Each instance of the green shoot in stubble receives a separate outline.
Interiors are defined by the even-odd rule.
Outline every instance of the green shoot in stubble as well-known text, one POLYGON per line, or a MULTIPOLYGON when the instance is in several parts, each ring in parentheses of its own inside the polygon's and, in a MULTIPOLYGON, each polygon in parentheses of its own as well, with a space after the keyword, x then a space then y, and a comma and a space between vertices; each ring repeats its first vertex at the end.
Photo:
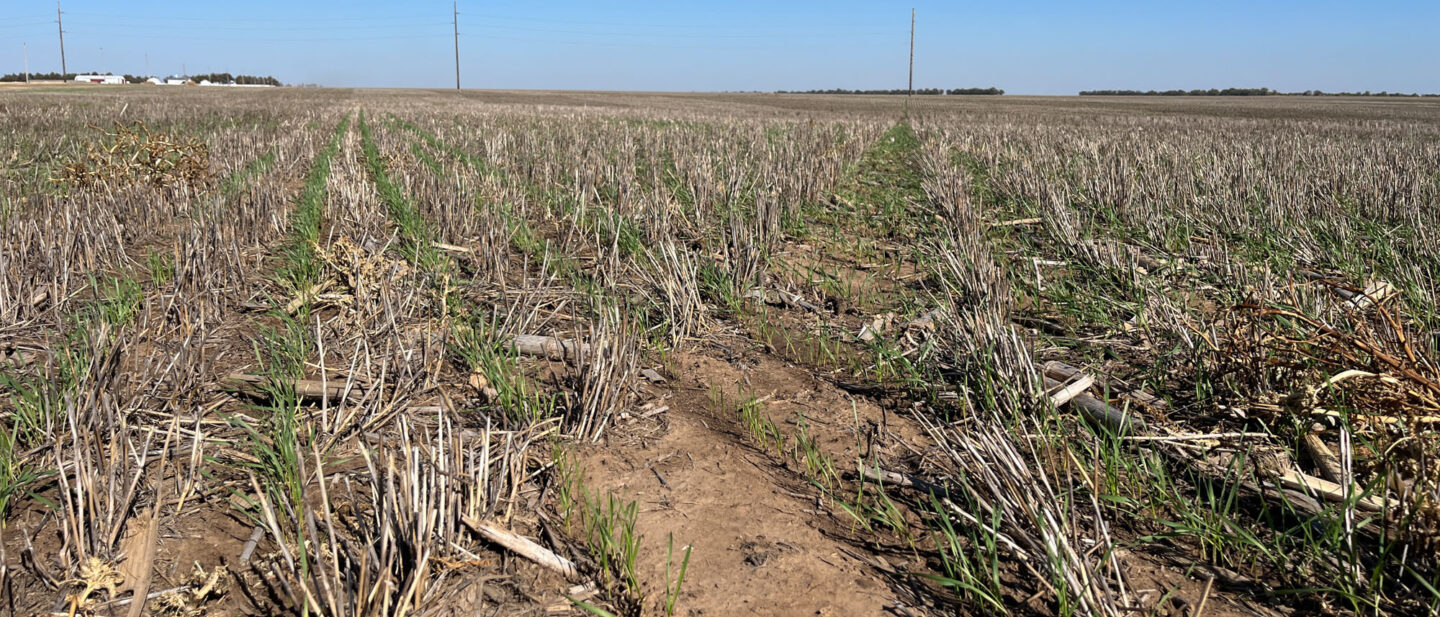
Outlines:
POLYGON ((465 152, 444 142, 432 133, 424 130, 412 123, 387 112, 390 121, 401 128, 419 137, 434 150, 447 153, 456 161, 484 175, 495 177, 501 176, 502 172, 488 164, 483 158, 465 152))
POLYGON ((774 450, 777 457, 783 457, 785 448, 785 437, 766 414, 766 406, 763 400, 752 397, 748 397, 740 403, 739 413, 743 424, 751 436, 762 450, 774 450))
POLYGON ((847 498, 838 491, 830 494, 836 505, 852 519, 851 534, 855 531, 854 525, 859 525, 869 532, 873 532, 878 528, 885 528, 906 544, 913 550, 915 548, 914 537, 904 515, 895 502, 888 497, 882 483, 872 483, 866 479, 864 461, 856 461, 860 468, 859 479, 853 498, 847 498))
POLYGON ((91 274, 89 278, 89 284, 95 295, 93 303, 81 311, 87 313, 94 319, 114 327, 127 324, 138 315, 144 303, 144 292, 140 283, 133 278, 103 275, 98 276, 91 274))
POLYGON ((452 263, 435 245, 435 233, 430 223, 416 207, 410 197, 391 179, 384 160, 374 140, 371 129, 362 110, 357 123, 360 131, 365 165, 382 203, 386 206, 389 217, 399 233, 398 253, 407 260, 418 265, 421 270, 428 273, 437 274, 448 271, 452 263))
POLYGON ((797 426, 792 455, 799 463, 805 476, 825 494, 833 493, 840 484, 840 478, 829 458, 820 450, 814 437, 809 434, 807 422, 803 414, 797 413, 797 426))
POLYGON ((249 163, 243 168, 228 175, 220 184, 220 194, 224 197, 229 197, 241 191, 251 182, 267 173, 274 165, 276 161, 276 150, 272 148, 249 163))
POLYGON ((28 493, 30 487, 40 480, 44 475, 22 460, 22 452, 17 451, 17 431, 9 426, 0 425, 0 530, 6 526, 11 505, 16 497, 28 493))
POLYGON ((101 320, 104 311, 91 305, 70 316, 75 326, 62 341, 53 347, 53 364, 46 367, 46 374, 30 377, 13 367, 0 367, 0 392, 7 392, 11 407, 10 413, 0 420, 0 527, 4 526, 17 497, 27 495, 53 508, 53 504, 30 489, 56 472, 26 460, 26 454, 53 440, 57 421, 63 418, 65 402, 75 397, 90 379, 94 360, 105 355, 103 347, 112 343, 107 323, 101 320))
POLYGON ((603 500, 599 495, 592 495, 582 484, 581 495, 585 510, 582 520, 584 527, 584 535, 591 556, 597 560, 605 586, 622 585, 624 590, 639 600, 643 600, 636 571, 636 562, 641 537, 636 531, 637 502, 622 500, 613 493, 607 493, 603 500))
POLYGON ((744 308, 741 300, 741 296, 731 272, 717 261, 710 259, 702 259, 697 272, 697 281, 700 287, 701 296, 711 303, 722 307, 722 314, 735 315, 741 314, 744 308))
POLYGON ((617 617, 614 613, 584 601, 566 595, 566 599, 570 601, 573 605, 588 613, 597 617, 617 617))
MULTIPOLYGON (((311 306, 305 295, 320 279, 322 264, 316 252, 324 213, 327 185, 333 159, 349 126, 348 114, 339 121, 326 146, 312 162, 290 221, 290 239, 281 250, 282 262, 278 269, 278 279, 302 299, 293 316, 277 307, 269 315, 280 323, 272 327, 262 327, 255 345, 256 358, 267 381, 260 386, 260 394, 267 403, 256 407, 266 419, 259 427, 236 416, 227 419, 245 432, 253 461, 247 464, 279 515, 289 518, 292 536, 286 539, 299 548, 305 545, 305 530, 300 523, 305 507, 302 451, 313 440, 313 430, 301 420, 300 400, 294 391, 293 381, 304 377, 307 358, 315 342, 307 325, 311 306)), ((302 572, 308 571, 308 551, 299 550, 302 572)), ((243 498, 247 508, 260 507, 255 500, 243 498)))
POLYGON ((451 331, 446 350, 471 373, 482 376, 496 395, 486 403, 504 411, 507 418, 519 426, 526 427, 556 414, 560 401, 558 395, 547 392, 523 373, 518 352, 506 345, 496 334, 496 327, 484 321, 482 317, 473 315, 460 317, 451 331))
POLYGON ((152 286, 164 286, 174 278, 176 270, 176 261, 173 254, 168 254, 163 252, 147 251, 146 256, 146 264, 152 286))
POLYGON ((678 573, 672 584, 671 581, 671 570, 673 562, 674 546, 674 537, 671 533, 668 538, 666 562, 666 594, 664 609, 667 617, 673 617, 687 571, 693 548, 690 544, 683 547, 684 555, 678 573))
POLYGON ((551 481, 555 491, 555 509, 567 534, 573 533, 577 509, 581 502, 578 495, 583 480, 578 461, 569 455, 563 445, 557 442, 553 447, 551 456, 553 476, 551 481))
MULTIPOLYGON (((595 564, 599 575, 600 588, 609 594, 609 599, 627 606, 641 606, 645 598, 639 582, 636 566, 642 537, 637 528, 638 502, 623 500, 611 491, 602 496, 592 492, 578 463, 563 447, 557 444, 554 451, 554 482, 557 486, 556 508, 567 531, 575 530, 576 524, 585 550, 595 564)), ((588 611, 602 610, 572 598, 576 606, 588 611)), ((674 594, 678 595, 686 565, 682 565, 680 578, 673 587, 674 594)), ((667 599, 670 592, 667 569, 667 599)))
POLYGON ((991 519, 985 527, 966 526, 963 534, 959 532, 937 497, 931 495, 930 503, 933 525, 930 530, 941 562, 941 575, 920 574, 953 591, 961 603, 987 613, 1002 614, 1006 612, 1002 603, 1003 587, 1000 576, 997 538, 1000 526, 1000 510, 994 510, 991 519))
POLYGON ((438 176, 443 174, 443 168, 425 149, 422 145, 413 141, 410 145, 411 153, 418 159, 434 174, 438 176))
POLYGON ((278 279, 295 294, 305 294, 319 281, 322 265, 317 250, 324 213, 327 185, 334 156, 338 153, 341 141, 349 128, 349 115, 345 114, 337 125, 326 147, 317 154, 308 171, 305 182, 290 219, 290 238, 281 251, 282 263, 278 269, 278 279))

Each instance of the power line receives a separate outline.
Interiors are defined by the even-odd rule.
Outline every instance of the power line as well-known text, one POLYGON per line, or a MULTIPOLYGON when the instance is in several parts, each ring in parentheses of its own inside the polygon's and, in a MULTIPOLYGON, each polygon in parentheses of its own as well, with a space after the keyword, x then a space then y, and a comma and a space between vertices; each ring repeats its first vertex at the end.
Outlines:
MULTIPOLYGON (((165 15, 143 19, 147 23, 180 22, 202 22, 211 24, 220 23, 232 25, 252 24, 259 27, 269 24, 291 25, 298 19, 305 19, 310 22, 327 24, 357 22, 375 22, 374 27, 385 27, 407 21, 430 21, 427 17, 403 16, 328 17, 317 19, 309 17, 267 18, 217 16, 213 17, 193 17, 165 15)), ((709 23, 659 23, 603 22, 521 17, 486 13, 472 15, 485 20, 512 21, 532 23, 608 27, 720 30, 735 30, 766 35, 745 25, 729 25, 709 23)), ((835 35, 836 25, 818 24, 808 20, 796 26, 826 31, 824 35, 835 35)), ((133 20, 138 17, 134 14, 86 13, 80 16, 133 20)), ((333 29, 337 26, 306 26, 305 29, 333 29)), ((772 35, 788 34, 793 31, 777 30, 772 35)))
MULTIPOLYGON (((516 27, 500 25, 482 25, 477 27, 498 33, 508 33, 512 32, 581 35, 661 39, 680 38, 688 40, 701 39, 773 39, 780 36, 789 39, 833 39, 838 36, 849 38, 888 36, 881 32, 839 32, 829 31, 822 33, 790 32, 779 32, 772 34, 694 34, 600 31, 566 29, 516 27)), ((270 33, 330 32, 347 30, 360 32, 374 30, 394 31, 398 27, 419 27, 444 25, 443 22, 426 21, 407 24, 368 25, 354 26, 292 26, 288 27, 250 26, 216 26, 204 28, 207 32, 270 33)), ((152 23, 120 22, 90 22, 82 20, 81 26, 103 28, 108 32, 119 30, 135 32, 155 32, 157 36, 172 36, 163 26, 152 23)), ((314 39, 307 38, 295 40, 349 40, 361 37, 314 39)), ((381 35, 369 38, 394 38, 394 35, 381 35)), ((72 25, 78 17, 72 12, 72 25)), ((207 40, 214 37, 202 36, 207 40)))
MULTIPOLYGON (((783 37, 792 38, 824 38, 866 36, 885 36, 884 32, 861 30, 845 30, 808 23, 791 28, 756 30, 747 27, 710 24, 640 24, 498 17, 498 19, 544 25, 592 26, 601 28, 624 27, 632 31, 601 31, 495 24, 480 27, 502 31, 542 32, 560 34, 596 34, 610 36, 690 38, 734 38, 738 39, 783 37), (637 31, 646 28, 715 30, 706 34, 637 31)), ((169 27, 165 22, 206 22, 206 31, 236 31, 293 32, 382 29, 391 31, 396 27, 434 26, 445 25, 427 18, 411 17, 377 18, 369 17, 313 19, 308 25, 295 25, 295 19, 207 18, 173 17, 138 18, 135 14, 77 13, 71 12, 73 25, 78 18, 82 25, 115 28, 160 30, 169 27), (90 21, 97 17, 104 21, 90 21)), ((0 27, 17 26, 24 24, 0 24, 0 27)))
MULTIPOLYGON (((404 27, 443 26, 443 22, 426 21, 424 22, 379 24, 373 25, 337 26, 296 26, 278 27, 258 24, 251 26, 205 26, 204 31, 272 32, 303 32, 347 30, 361 31, 366 30, 392 30, 398 26, 404 27)), ((167 28, 167 26, 150 22, 100 21, 92 22, 80 19, 80 25, 87 26, 159 31, 167 28)), ((72 25, 79 19, 87 16, 78 16, 72 13, 72 25)))
MULTIPOLYGON (((264 19, 257 18, 221 16, 205 17, 180 17, 167 15, 150 18, 146 18, 146 22, 160 22, 173 21, 177 22, 234 23, 253 23, 258 25, 271 24, 291 24, 299 17, 264 19)), ((386 24, 424 19, 428 22, 430 18, 422 18, 411 16, 371 16, 348 18, 344 17, 324 18, 324 23, 337 22, 378 22, 382 27, 386 24)), ((84 16, 93 17, 127 19, 136 19, 136 14, 120 14, 94 13, 86 12, 84 16)), ((310 21, 323 21, 312 19, 310 21)))
POLYGON ((630 49, 696 50, 729 51, 749 51, 787 49, 791 49, 791 46, 781 44, 759 45, 680 45, 660 43, 627 42, 562 39, 558 40, 542 38, 517 37, 498 35, 488 35, 486 40, 504 40, 538 44, 550 47, 556 46, 603 47, 630 49))
POLYGON ((817 38, 832 39, 839 35, 849 38, 871 36, 887 36, 884 32, 862 32, 838 33, 831 31, 820 33, 780 32, 772 34, 695 34, 597 31, 518 27, 498 25, 480 27, 507 32, 511 31, 565 34, 583 34, 656 38, 678 38, 693 39, 697 38, 720 39, 772 39, 778 36, 789 38, 817 38))
MULTIPOLYGON (((663 23, 603 22, 545 19, 487 14, 476 15, 490 21, 512 21, 530 23, 610 27, 674 29, 725 30, 740 30, 757 34, 762 31, 754 30, 747 25, 731 25, 708 23, 703 24, 663 23)), ((796 25, 800 27, 824 31, 824 35, 836 35, 836 24, 819 24, 808 19, 796 25)), ((788 35, 792 30, 778 30, 773 32, 767 31, 765 35, 788 35)))
POLYGON ((237 36, 221 37, 211 36, 162 33, 154 34, 104 32, 84 30, 80 31, 66 31, 72 34, 99 36, 110 38, 137 39, 148 41, 165 40, 186 40, 244 42, 306 43, 315 42, 340 42, 390 40, 434 40, 434 35, 419 34, 403 35, 391 35, 333 38, 295 37, 280 38, 237 36))

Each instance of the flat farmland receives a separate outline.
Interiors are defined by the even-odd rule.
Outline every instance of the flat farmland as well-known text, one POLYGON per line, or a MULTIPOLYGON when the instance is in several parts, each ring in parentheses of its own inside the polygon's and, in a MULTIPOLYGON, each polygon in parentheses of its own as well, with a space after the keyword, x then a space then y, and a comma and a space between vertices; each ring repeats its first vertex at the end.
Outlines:
POLYGON ((1288 615, 1426 615, 1440 610, 1440 310, 1440 101, 1283 96, 1202 98, 898 96, 100 87, 66 85, 0 90, 0 613, 20 615, 1288 615))

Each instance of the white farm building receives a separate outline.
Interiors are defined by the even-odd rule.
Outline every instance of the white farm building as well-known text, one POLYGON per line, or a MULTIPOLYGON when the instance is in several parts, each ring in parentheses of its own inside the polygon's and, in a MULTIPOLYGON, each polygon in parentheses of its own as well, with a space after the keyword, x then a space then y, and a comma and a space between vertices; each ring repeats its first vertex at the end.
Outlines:
POLYGON ((123 76, 109 75, 76 75, 74 81, 80 83, 115 85, 124 84, 125 82, 123 76))

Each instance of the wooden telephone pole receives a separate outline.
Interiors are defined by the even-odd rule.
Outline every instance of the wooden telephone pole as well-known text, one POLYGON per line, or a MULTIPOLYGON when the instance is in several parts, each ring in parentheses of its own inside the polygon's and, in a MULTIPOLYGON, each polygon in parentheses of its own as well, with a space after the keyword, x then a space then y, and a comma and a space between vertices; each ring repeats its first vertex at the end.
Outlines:
POLYGON ((68 73, 66 66, 63 36, 63 31, 62 14, 59 1, 57 0, 57 27, 59 35, 59 43, 62 60, 62 80, 68 73))
POLYGON ((909 66, 909 76, 907 97, 913 95, 913 75, 914 53, 915 18, 915 9, 912 7, 912 19, 910 35, 909 66))
POLYGON ((460 56, 458 44, 458 0, 452 3, 454 32, 455 53, 456 87, 457 91, 461 90, 460 79, 460 56))

